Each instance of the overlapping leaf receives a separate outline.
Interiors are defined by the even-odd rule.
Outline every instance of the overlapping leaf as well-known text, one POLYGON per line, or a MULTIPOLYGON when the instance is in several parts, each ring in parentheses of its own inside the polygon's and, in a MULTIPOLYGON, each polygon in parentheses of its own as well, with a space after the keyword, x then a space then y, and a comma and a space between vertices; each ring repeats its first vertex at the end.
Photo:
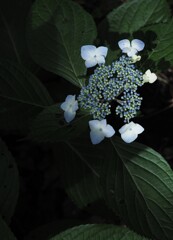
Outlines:
POLYGON ((130 228, 134 229, 137 232, 146 236, 152 237, 157 239, 168 240, 172 239, 173 231, 173 174, 171 169, 163 158, 155 151, 143 145, 135 143, 127 145, 117 138, 113 138, 112 144, 116 153, 116 158, 108 162, 106 167, 110 171, 106 171, 105 180, 103 177, 103 183, 105 191, 105 195, 109 205, 116 211, 119 211, 120 216, 130 228))
POLYGON ((29 55, 26 42, 26 30, 25 32, 26 25, 26 21, 28 12, 33 1, 29 0, 7 0, 5 1, 1 1, 0 4, 0 25, 1 33, 0 44, 0 48, 1 58, 9 59, 20 64, 22 64, 33 70, 35 69, 35 67, 29 55))
POLYGON ((109 29, 111 32, 128 33, 132 34, 132 33, 136 31, 141 30, 141 28, 145 26, 162 22, 166 22, 170 17, 170 10, 168 5, 166 1, 164 0, 159 0, 155 1, 151 0, 132 0, 125 3, 123 4, 119 7, 115 9, 110 13, 108 14, 107 19, 109 25, 109 29))
POLYGON ((24 68, 20 66, 7 61, 0 61, 0 100, 1 98, 0 105, 0 129, 10 130, 23 129, 29 126, 27 125, 34 116, 45 107, 52 104, 52 100, 44 86, 39 81, 39 80, 28 71, 24 68))
POLYGON ((85 131, 88 126, 88 122, 90 118, 90 115, 85 113, 86 114, 78 113, 77 111, 77 115, 74 120, 70 123, 66 123, 64 119, 64 112, 60 109, 60 105, 56 104, 46 108, 39 114, 33 122, 31 129, 30 138, 35 141, 40 142, 52 142, 67 141, 68 139, 75 138, 81 135, 83 131, 85 131))
MULTIPOLYGON (((0 141, 0 197, 0 214, 7 223, 9 223, 14 212, 18 197, 19 187, 19 182, 18 173, 14 158, 12 156, 5 144, 1 139, 0 141)), ((0 233, 1 235, 1 231, 0 229, 0 233)), ((0 239, 4 239, 2 238, 0 237, 0 239)))
POLYGON ((135 143, 129 144, 124 143, 116 137, 113 138, 111 145, 108 139, 95 147, 87 140, 82 137, 78 141, 67 143, 71 151, 65 150, 66 156, 60 163, 62 171, 62 179, 65 184, 65 187, 69 195, 78 206, 82 207, 101 198, 104 196, 108 206, 115 211, 126 224, 140 234, 158 239, 167 240, 171 239, 173 232, 173 173, 166 161, 156 152, 150 148, 140 144, 135 143))
POLYGON ((86 72, 84 62, 81 58, 80 53, 80 49, 82 45, 88 44, 92 44, 96 36, 96 28, 93 20, 91 16, 78 5, 72 1, 62 0, 37 0, 33 5, 30 16, 28 30, 28 43, 30 50, 32 56, 35 61, 44 68, 63 77, 72 83, 76 85, 81 87, 83 83, 83 78, 86 72))
POLYGON ((147 240, 147 239, 143 237, 138 235, 132 231, 131 232, 128 228, 122 227, 117 227, 112 225, 100 224, 90 224, 86 225, 83 225, 69 229, 63 232, 58 235, 51 238, 49 240, 97 240, 126 240, 124 239, 133 240, 147 240))

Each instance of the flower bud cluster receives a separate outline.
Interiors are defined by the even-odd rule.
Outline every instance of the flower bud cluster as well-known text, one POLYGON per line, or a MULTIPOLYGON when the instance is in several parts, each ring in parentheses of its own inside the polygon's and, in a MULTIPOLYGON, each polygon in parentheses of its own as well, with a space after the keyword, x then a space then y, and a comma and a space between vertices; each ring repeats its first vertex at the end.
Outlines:
POLYGON ((123 55, 118 60, 107 66, 103 65, 96 68, 93 75, 90 76, 88 85, 82 88, 79 96, 78 97, 78 103, 81 108, 88 109, 95 119, 101 120, 111 113, 111 102, 116 101, 119 96, 120 98, 119 104, 116 109, 116 113, 123 117, 125 122, 128 122, 130 118, 134 117, 140 108, 142 98, 138 96, 140 95, 136 92, 138 87, 143 85, 142 71, 137 70, 132 62, 130 57, 123 55))

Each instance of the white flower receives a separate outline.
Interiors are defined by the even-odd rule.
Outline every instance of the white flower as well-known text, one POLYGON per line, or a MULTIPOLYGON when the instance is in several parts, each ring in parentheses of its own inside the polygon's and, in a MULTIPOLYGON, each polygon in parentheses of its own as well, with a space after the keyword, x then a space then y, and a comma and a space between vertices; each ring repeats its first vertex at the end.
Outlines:
POLYGON ((89 125, 91 130, 90 133, 91 142, 94 144, 97 144, 101 142, 105 137, 109 138, 113 136, 115 133, 115 131, 111 125, 107 124, 107 123, 106 119, 102 119, 104 120, 93 120, 89 121, 89 125))
POLYGON ((141 60, 141 56, 139 55, 133 55, 131 61, 132 59, 132 63, 136 63, 136 62, 141 60))
POLYGON ((138 134, 141 134, 144 130, 144 128, 140 125, 133 122, 129 122, 131 123, 126 124, 119 129, 119 133, 121 134, 121 138, 127 143, 130 143, 134 141, 138 136, 138 134))
POLYGON ((143 76, 144 83, 150 82, 148 83, 154 83, 157 79, 157 77, 155 73, 150 73, 152 72, 148 69, 143 76))
POLYGON ((65 102, 63 102, 60 106, 63 111, 64 109, 64 117, 67 123, 68 123, 74 119, 75 118, 76 112, 78 109, 78 103, 76 99, 75 101, 75 95, 68 95, 65 100, 65 102))
POLYGON ((99 64, 104 64, 105 62, 105 57, 107 56, 108 48, 106 47, 102 47, 102 46, 97 48, 93 45, 85 45, 81 47, 81 56, 85 61, 85 66, 88 68, 92 67, 98 64, 101 65, 99 64))
POLYGON ((118 44, 123 53, 127 53, 128 56, 131 57, 135 55, 137 54, 135 53, 139 53, 138 52, 143 50, 145 45, 144 42, 138 39, 133 39, 130 44, 130 41, 128 39, 124 39, 120 41, 119 40, 118 44))

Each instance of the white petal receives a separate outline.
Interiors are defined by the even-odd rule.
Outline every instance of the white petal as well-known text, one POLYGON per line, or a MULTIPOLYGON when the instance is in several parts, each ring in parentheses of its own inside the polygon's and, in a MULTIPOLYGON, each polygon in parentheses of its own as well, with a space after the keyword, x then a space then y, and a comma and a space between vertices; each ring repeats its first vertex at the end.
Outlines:
POLYGON ((87 60, 93 57, 94 57, 96 51, 96 47, 93 45, 85 45, 81 47, 81 57, 85 60, 87 60))
POLYGON ((93 131, 94 131, 100 128, 100 121, 98 120, 92 120, 90 121, 89 122, 89 126, 92 132, 93 131))
POLYGON ((149 78, 147 74, 145 74, 144 73, 143 78, 144 83, 145 83, 149 82, 149 78))
POLYGON ((157 75, 155 73, 151 73, 150 80, 149 78, 149 83, 154 83, 157 79, 157 75))
POLYGON ((115 133, 115 131, 112 126, 108 124, 104 130, 103 130, 105 137, 110 138, 108 137, 112 137, 115 133))
POLYGON ((102 56, 97 56, 96 59, 98 64, 101 65, 99 64, 104 64, 105 62, 105 58, 102 56))
POLYGON ((102 119, 100 122, 101 127, 104 128, 105 128, 107 124, 107 120, 106 119, 102 119))
POLYGON ((137 137, 138 136, 135 131, 131 130, 127 129, 129 130, 126 130, 122 135, 121 133, 121 137, 123 140, 124 141, 127 143, 130 143, 134 141, 137 137))
POLYGON ((135 125, 133 121, 132 121, 129 123, 124 125, 119 129, 119 133, 122 134, 128 129, 131 128, 133 128, 135 125))
POLYGON ((129 57, 133 57, 135 54, 136 56, 137 50, 134 48, 130 48, 128 52, 126 52, 129 57))
POLYGON ((97 60, 94 56, 93 58, 91 58, 85 61, 85 66, 88 68, 92 67, 96 65, 97 65, 97 60))
POLYGON ((118 42, 119 49, 120 48, 122 50, 125 48, 129 48, 130 46, 130 41, 128 39, 124 39, 118 42))
POLYGON ((150 76, 151 72, 149 68, 145 73, 147 76, 150 76))
POLYGON ((138 51, 142 51, 143 50, 145 45, 144 42, 138 39, 135 39, 131 41, 131 45, 133 49, 134 48, 138 51))
POLYGON ((97 131, 90 131, 90 135, 91 141, 93 144, 97 144, 101 142, 104 138, 103 132, 97 131))
POLYGON ((65 111, 68 109, 68 103, 67 102, 63 102, 60 106, 61 109, 65 111))
POLYGON ((131 47, 127 48, 123 48, 122 51, 123 53, 127 53, 131 51, 131 47))
POLYGON ((119 130, 119 133, 122 134, 128 129, 128 124, 123 125, 119 130))
POLYGON ((139 124, 135 124, 134 128, 133 126, 134 131, 138 134, 141 134, 144 130, 144 128, 139 124))
POLYGON ((76 115, 76 112, 72 111, 65 111, 64 113, 64 117, 67 123, 68 123, 74 119, 76 115))
POLYGON ((75 95, 68 95, 65 100, 67 102, 71 102, 75 101, 75 95))
POLYGON ((99 55, 106 57, 107 56, 108 48, 106 47, 101 47, 103 46, 99 47, 96 49, 96 56, 100 56, 99 55))

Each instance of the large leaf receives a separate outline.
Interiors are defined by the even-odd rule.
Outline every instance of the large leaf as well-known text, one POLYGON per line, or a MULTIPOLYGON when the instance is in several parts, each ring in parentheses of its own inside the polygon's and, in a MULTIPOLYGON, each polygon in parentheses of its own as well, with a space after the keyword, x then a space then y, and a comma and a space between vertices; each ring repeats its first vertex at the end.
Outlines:
POLYGON ((96 29, 95 25, 91 16, 78 5, 72 1, 64 0, 37 0, 33 5, 30 16, 28 27, 28 43, 32 57, 39 65, 48 70, 63 77, 72 83, 76 85, 81 87, 83 84, 83 76, 86 72, 84 62, 81 58, 80 53, 80 49, 82 45, 88 44, 92 44, 92 43, 96 36, 96 29))
POLYGON ((0 129, 4 130, 8 130, 12 129, 14 130, 19 129, 23 129, 28 126, 29 121, 33 118, 36 114, 47 106, 52 104, 52 100, 45 88, 37 78, 24 68, 18 65, 5 61, 0 62, 0 129))
MULTIPOLYGON (((0 214, 7 223, 9 223, 12 216, 14 212, 18 197, 19 186, 19 182, 18 173, 14 158, 12 156, 5 144, 1 139, 0 141, 0 214)), ((4 239, 2 238, 0 237, 0 239, 4 239)))
MULTIPOLYGON (((82 208, 87 206, 88 204, 92 203, 94 204, 102 199, 103 199, 102 189, 100 185, 100 167, 102 160, 105 156, 105 152, 101 145, 96 148, 91 144, 90 144, 89 140, 82 137, 77 140, 69 142, 70 141, 66 142, 67 146, 65 146, 61 154, 62 158, 58 158, 61 178, 65 188, 68 194, 78 207, 82 208), (97 153, 101 151, 101 155, 97 153)), ((58 157, 59 152, 55 155, 58 157)), ((110 157, 112 156, 110 151, 110 157)))
POLYGON ((123 142, 117 137, 113 137, 112 144, 106 139, 100 144, 93 146, 90 141, 82 136, 77 140, 68 142, 68 146, 71 150, 69 153, 66 149, 64 157, 60 159, 61 177, 65 185, 65 187, 69 195, 78 206, 82 207, 94 202, 104 197, 107 205, 117 213, 128 226, 140 234, 158 239, 167 240, 171 239, 173 232, 173 174, 171 169, 165 160, 156 152, 147 146, 137 143, 127 144, 123 142))
POLYGON ((1 33, 0 44, 0 48, 1 58, 9 59, 24 65, 32 69, 33 69, 34 65, 29 56, 29 53, 27 48, 26 39, 25 35, 26 35, 25 29, 26 27, 26 21, 28 12, 33 1, 29 0, 7 0, 5 1, 1 1, 0 4, 0 25, 1 33))
POLYGON ((168 23, 158 24, 145 29, 146 32, 147 30, 153 32, 157 35, 155 41, 156 46, 155 47, 149 54, 149 59, 156 61, 154 62, 163 61, 167 61, 171 63, 172 66, 173 64, 173 40, 172 42, 173 36, 173 19, 168 23))
POLYGON ((123 227, 119 227, 111 225, 101 224, 90 224, 86 225, 80 225, 80 226, 69 229, 63 232, 58 235, 48 239, 51 240, 109 240, 126 240, 124 239, 133 240, 147 240, 147 239, 143 237, 138 235, 132 231, 131 231, 127 228, 123 227))
POLYGON ((152 237, 157 239, 168 240, 172 239, 173 233, 173 174, 171 169, 165 160, 156 152, 150 148, 141 144, 134 143, 130 144, 126 144, 117 138, 113 138, 112 144, 116 153, 116 158, 106 162, 104 168, 106 171, 106 180, 103 176, 103 183, 105 195, 109 206, 113 208, 116 212, 118 210, 120 216, 128 226, 137 232, 146 236, 152 237))
POLYGON ((3 240, 17 240, 7 225, 0 216, 0 239, 3 240))
POLYGON ((143 27, 148 25, 167 21, 170 17, 170 11, 167 2, 164 0, 159 0, 155 1, 151 0, 129 0, 128 2, 123 4, 119 7, 113 10, 112 12, 108 14, 107 19, 109 25, 109 29, 111 32, 128 33, 132 33, 139 30, 143 27))
POLYGON ((83 131, 85 131, 88 126, 88 122, 90 118, 90 114, 86 113, 77 112, 77 115, 74 120, 70 123, 66 123, 64 119, 64 113, 65 112, 60 109, 60 104, 56 104, 46 108, 36 117, 33 122, 31 128, 30 138, 35 141, 40 142, 53 142, 66 141, 72 138, 75 138, 81 135, 83 131))

